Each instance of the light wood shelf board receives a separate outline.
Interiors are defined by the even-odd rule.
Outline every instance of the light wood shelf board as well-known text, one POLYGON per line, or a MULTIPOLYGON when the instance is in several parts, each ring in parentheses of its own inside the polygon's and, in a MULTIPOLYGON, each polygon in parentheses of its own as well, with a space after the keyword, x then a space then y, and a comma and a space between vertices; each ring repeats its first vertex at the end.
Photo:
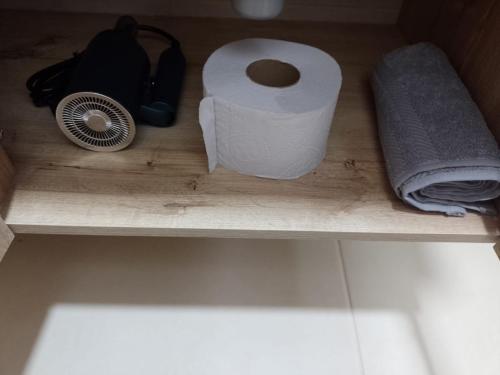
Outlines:
MULTIPOLYGON (((6 129, 4 144, 17 169, 16 188, 6 210, 6 221, 15 232, 125 235, 289 238, 331 236, 344 238, 452 241, 491 241, 499 236, 498 220, 471 214, 464 218, 448 218, 438 215, 421 213, 402 204, 393 193, 388 183, 377 138, 375 113, 367 80, 375 63, 383 54, 405 43, 395 26, 386 26, 284 21, 261 22, 213 19, 141 17, 141 21, 161 26, 176 35, 182 41, 189 64, 187 80, 177 125, 167 130, 141 126, 133 146, 121 152, 104 154, 85 151, 68 142, 57 127, 49 109, 34 108, 23 85, 26 78, 38 69, 68 56, 75 50, 82 49, 96 32, 113 25, 115 17, 108 15, 85 15, 9 11, 0 13, 0 70, 2 75, 0 120, 6 129), (212 174, 207 174, 207 162, 201 131, 198 124, 197 110, 201 95, 201 70, 204 62, 213 50, 228 42, 247 37, 265 37, 286 39, 311 44, 332 54, 343 68, 344 82, 329 142, 327 157, 314 172, 294 181, 275 181, 246 176, 219 168, 212 174)), ((148 39, 147 44, 157 56, 163 45, 157 41, 148 39)))

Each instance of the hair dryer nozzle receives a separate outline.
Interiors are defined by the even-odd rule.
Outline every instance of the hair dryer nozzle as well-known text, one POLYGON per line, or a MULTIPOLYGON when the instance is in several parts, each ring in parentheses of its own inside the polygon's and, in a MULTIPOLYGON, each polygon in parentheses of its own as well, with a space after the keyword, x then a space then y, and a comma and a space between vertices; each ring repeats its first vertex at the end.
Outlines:
POLYGON ((171 47, 163 52, 160 57, 152 91, 152 99, 150 104, 141 106, 141 116, 147 122, 155 126, 163 127, 171 125, 175 120, 185 74, 186 65, 186 61, 178 43, 174 43, 171 47))

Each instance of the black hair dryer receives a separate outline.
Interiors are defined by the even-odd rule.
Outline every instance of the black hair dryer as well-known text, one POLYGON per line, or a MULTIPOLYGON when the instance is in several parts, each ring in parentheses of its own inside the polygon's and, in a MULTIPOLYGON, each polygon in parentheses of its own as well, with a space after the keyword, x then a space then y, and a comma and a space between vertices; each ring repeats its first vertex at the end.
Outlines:
POLYGON ((186 69, 186 61, 178 41, 171 35, 160 29, 150 26, 138 24, 132 17, 124 16, 118 20, 114 29, 102 31, 90 42, 86 50, 70 59, 49 67, 33 75, 27 82, 34 104, 38 106, 50 106, 55 113, 57 122, 61 130, 71 141, 84 148, 96 151, 114 151, 123 149, 133 141, 136 130, 136 123, 140 122, 159 127, 171 126, 175 120, 186 69), (161 35, 170 42, 170 46, 162 52, 154 75, 151 79, 151 66, 147 53, 137 40, 137 36, 140 31, 152 32, 161 35))

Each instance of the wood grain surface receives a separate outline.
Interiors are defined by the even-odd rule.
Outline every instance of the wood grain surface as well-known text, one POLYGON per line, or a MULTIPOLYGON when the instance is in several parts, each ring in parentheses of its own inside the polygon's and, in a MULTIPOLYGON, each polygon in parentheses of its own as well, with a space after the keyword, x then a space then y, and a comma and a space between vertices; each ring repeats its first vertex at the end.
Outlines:
POLYGON ((404 0, 400 13, 398 23, 401 30, 410 43, 413 43, 426 40, 430 40, 433 32, 434 27, 442 9, 444 0, 404 0))
MULTIPOLYGON (((0 143, 0 204, 2 203, 8 194, 13 182, 14 170, 11 162, 8 156, 3 148, 0 143)), ((1 143, 2 135, 4 130, 0 128, 0 141, 1 143)))
MULTIPOLYGON (((8 197, 13 181, 14 171, 13 167, 9 159, 2 146, 0 144, 0 207, 8 197)), ((1 215, 0 216, 0 262, 10 245, 14 237, 13 233, 6 224, 1 215)), ((3 133, 3 129, 0 134, 1 135, 3 133)), ((2 137, 0 137, 0 141, 2 137)))
MULTIPOLYGON (((0 0, 0 8, 11 9, 54 11, 132 14, 192 17, 239 17, 232 7, 231 0, 95 0, 78 1, 69 0, 0 0)), ((286 0, 283 12, 278 18, 283 19, 306 20, 345 22, 395 24, 403 0, 286 0)))
MULTIPOLYGON (((238 20, 141 17, 141 21, 161 26, 176 35, 182 42, 189 64, 186 83, 177 125, 163 130, 142 125, 131 148, 115 153, 96 153, 81 149, 66 140, 48 109, 34 108, 24 86, 25 79, 35 71, 69 56, 74 51, 83 47, 96 32, 113 25, 114 16, 18 12, 0 12, 0 70, 2 77, 0 88, 0 121, 6 128, 5 144, 17 170, 17 186, 7 210, 6 222, 17 232, 82 234, 286 238, 333 236, 341 238, 470 241, 490 241, 499 234, 497 219, 470 214, 463 218, 449 218, 435 214, 426 214, 403 205, 389 186, 378 142, 374 107, 368 80, 374 65, 383 54, 405 43, 396 26, 384 26, 282 21, 260 22, 238 20), (265 37, 285 39, 309 44, 325 50, 337 59, 343 70, 344 82, 331 133, 326 158, 314 172, 293 181, 277 181, 240 175, 219 167, 213 174, 207 174, 207 160, 198 118, 198 105, 202 96, 201 71, 204 62, 213 50, 228 42, 247 37, 265 37)), ((164 45, 158 40, 149 39, 145 42, 155 57, 164 45)))

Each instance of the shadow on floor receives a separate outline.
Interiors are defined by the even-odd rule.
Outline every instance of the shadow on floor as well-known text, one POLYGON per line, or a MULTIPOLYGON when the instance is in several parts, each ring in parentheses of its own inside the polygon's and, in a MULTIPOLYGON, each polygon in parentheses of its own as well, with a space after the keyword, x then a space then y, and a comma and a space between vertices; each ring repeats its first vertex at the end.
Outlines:
MULTIPOLYGON (((242 309, 246 311, 265 311, 288 310, 320 312, 349 312, 350 308, 341 256, 336 241, 327 240, 313 241, 210 239, 122 238, 46 236, 19 236, 0 266, 0 374, 7 375, 22 374, 29 361, 49 313, 54 306, 63 305, 150 307, 224 309, 242 309)), ((360 308, 397 310, 404 305, 403 314, 419 308, 415 297, 411 292, 417 286, 408 284, 400 287, 406 291, 402 301, 385 300, 379 296, 360 308)), ((416 277, 404 278, 417 283, 420 277, 429 281, 434 275, 416 251, 413 256, 403 260, 411 263, 416 277)))

